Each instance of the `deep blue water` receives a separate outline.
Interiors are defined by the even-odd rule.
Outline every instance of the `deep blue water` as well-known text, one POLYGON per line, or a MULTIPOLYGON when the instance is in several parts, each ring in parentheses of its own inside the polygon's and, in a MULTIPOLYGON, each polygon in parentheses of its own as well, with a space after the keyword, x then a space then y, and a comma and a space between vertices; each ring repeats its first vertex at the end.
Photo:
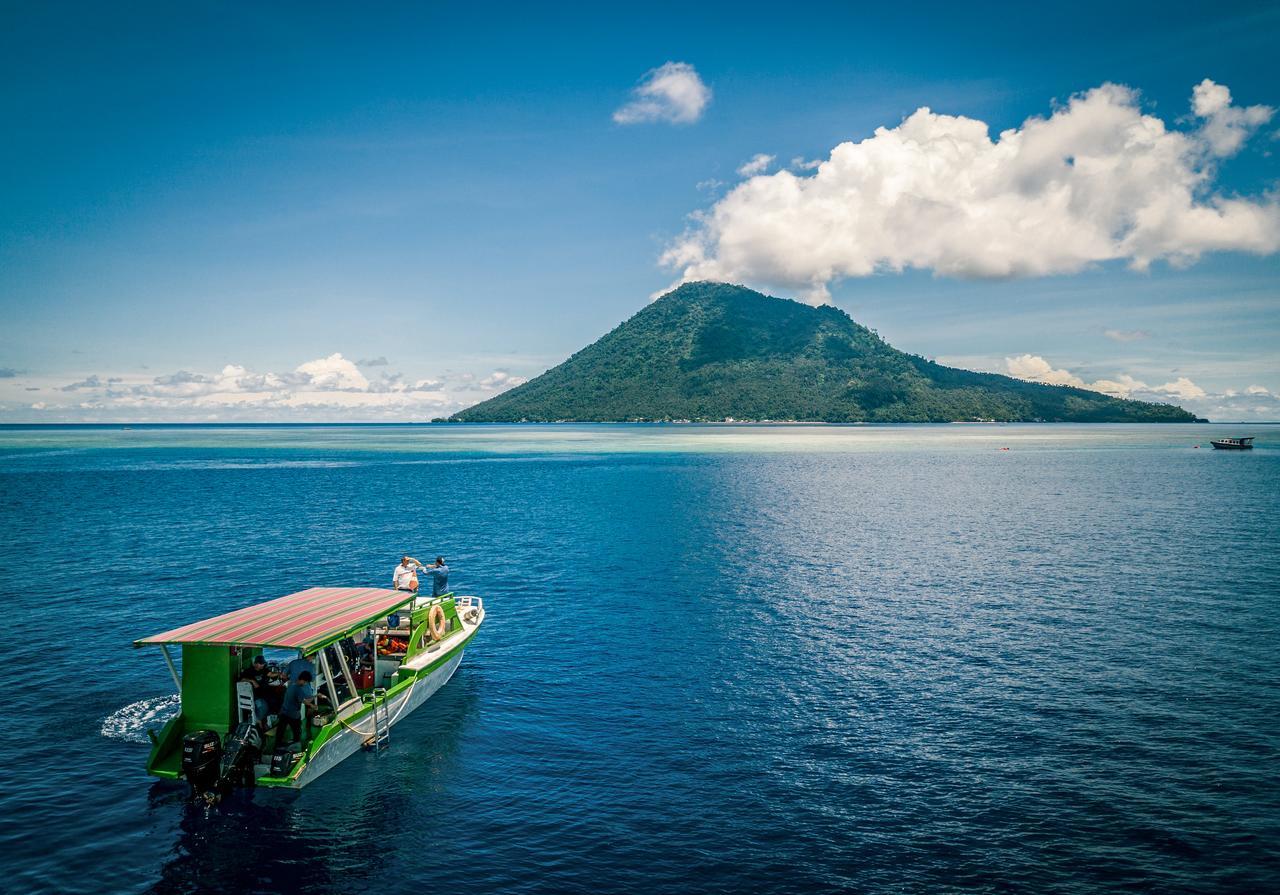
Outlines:
POLYGON ((1261 446, 1247 455, 1209 451, 1207 441, 1238 426, 765 427, 598 427, 0 431, 0 590, 10 645, 0 678, 9 711, 0 733, 0 867, 8 892, 600 892, 1277 891, 1280 878, 1280 428, 1254 427, 1261 446), (453 682, 394 731, 390 753, 356 756, 295 798, 262 792, 211 811, 185 806, 182 790, 145 776, 142 720, 172 689, 158 652, 130 649, 133 638, 315 584, 383 584, 403 552, 449 556, 455 590, 484 596, 490 616, 453 682))

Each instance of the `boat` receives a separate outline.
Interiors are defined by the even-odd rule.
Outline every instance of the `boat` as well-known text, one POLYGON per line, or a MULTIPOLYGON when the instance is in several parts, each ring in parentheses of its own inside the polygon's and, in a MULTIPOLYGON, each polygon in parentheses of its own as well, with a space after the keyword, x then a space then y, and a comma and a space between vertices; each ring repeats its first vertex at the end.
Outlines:
POLYGON ((1251 450, 1253 446, 1254 437, 1235 437, 1231 438, 1224 438, 1210 441, 1213 448, 1223 450, 1251 450))
POLYGON ((361 749, 384 750, 390 745, 390 730, 449 681, 486 616, 482 599, 472 596, 419 597, 415 592, 377 588, 315 587, 137 640, 134 647, 158 646, 181 697, 181 710, 158 732, 150 731, 152 746, 145 770, 161 779, 188 780, 193 798, 202 796, 212 803, 239 787, 303 788, 361 749), (288 659, 303 657, 315 666, 316 710, 303 709, 301 744, 283 746, 273 731, 273 718, 262 719, 255 708, 252 684, 238 680, 259 654, 275 660, 277 669, 288 659), (170 651, 180 647, 181 671, 170 651))

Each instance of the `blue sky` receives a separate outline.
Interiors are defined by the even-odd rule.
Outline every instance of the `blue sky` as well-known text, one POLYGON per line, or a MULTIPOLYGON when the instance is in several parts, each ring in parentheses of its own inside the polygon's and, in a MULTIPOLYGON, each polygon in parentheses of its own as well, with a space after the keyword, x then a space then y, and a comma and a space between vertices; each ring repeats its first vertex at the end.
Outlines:
POLYGON ((1043 270, 986 270, 988 246, 933 247, 930 234, 893 235, 920 260, 899 268, 872 252, 870 275, 848 273, 863 257, 842 257, 820 295, 754 258, 729 262, 727 245, 745 228, 803 267, 808 244, 790 250, 785 222, 767 221, 767 190, 816 173, 835 147, 897 128, 920 107, 986 123, 992 136, 1068 109, 1071 99, 1110 82, 1141 92, 1112 104, 1190 135, 1212 119, 1192 115, 1192 90, 1206 79, 1230 89, 1230 110, 1280 105, 1274 62, 1280 10, 1265 4, 1084 4, 1047 12, 1019 4, 886 8, 810 4, 795 13, 773 5, 470 7, 278 5, 11 5, 0 29, 4 138, 0 145, 0 418, 7 420, 136 419, 421 419, 445 413, 545 370, 616 325, 689 270, 709 270, 779 294, 834 302, 902 348, 960 365, 1055 381, 1122 383, 1221 419, 1280 418, 1280 261, 1268 242, 1280 164, 1279 119, 1258 111, 1237 147, 1204 163, 1201 195, 1249 202, 1261 235, 1193 243, 1194 256, 1133 269, 1133 257, 1047 262, 1043 270), (687 122, 614 120, 646 76, 666 63, 685 63, 710 95, 687 122), (701 267, 659 261, 692 233, 713 256, 701 267), (759 154, 770 156, 754 200, 737 169, 759 154), (725 212, 728 229, 709 234, 692 213, 725 212))

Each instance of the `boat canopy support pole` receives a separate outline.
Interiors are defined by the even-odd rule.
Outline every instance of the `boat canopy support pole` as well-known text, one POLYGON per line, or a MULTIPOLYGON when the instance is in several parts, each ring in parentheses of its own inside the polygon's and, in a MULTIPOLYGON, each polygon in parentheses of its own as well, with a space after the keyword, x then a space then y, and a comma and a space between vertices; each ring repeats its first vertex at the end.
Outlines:
POLYGON ((325 652, 321 650, 318 657, 324 674, 326 688, 329 694, 331 704, 336 712, 340 704, 333 681, 333 676, 328 663, 325 652))
POLYGON ((161 644, 161 648, 167 665, 178 692, 181 693, 182 688, 182 684, 180 676, 168 648, 168 644, 161 644))
POLYGON ((345 655, 341 649, 335 649, 334 653, 339 663, 341 672, 348 684, 348 688, 352 694, 353 699, 359 697, 355 685, 355 679, 345 655))

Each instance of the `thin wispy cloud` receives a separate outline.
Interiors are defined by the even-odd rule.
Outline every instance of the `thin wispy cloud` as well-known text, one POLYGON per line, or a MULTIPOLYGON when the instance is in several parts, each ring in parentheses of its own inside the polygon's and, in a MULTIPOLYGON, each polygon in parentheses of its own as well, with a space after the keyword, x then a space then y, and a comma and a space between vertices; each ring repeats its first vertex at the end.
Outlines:
POLYGON ((91 389, 105 386, 106 384, 96 373, 81 380, 66 384, 60 390, 66 392, 72 392, 84 389, 91 389))
POLYGON ((738 168, 737 172, 740 176, 747 177, 752 177, 764 173, 771 165, 775 161, 775 156, 762 153, 759 153, 738 168))
POLYGON ((1124 330, 1108 329, 1104 331, 1105 337, 1115 342, 1127 343, 1146 339, 1151 336, 1146 330, 1124 330))
POLYGON ((668 62, 648 72, 633 90, 631 100, 613 113, 613 119, 617 124, 628 125, 651 123, 690 124, 699 121, 712 99, 712 93, 693 66, 684 62, 668 62))
POLYGON ((680 272, 680 280, 725 280, 796 294, 816 303, 828 300, 828 285, 840 279, 915 268, 953 277, 998 278, 1074 273, 1105 262, 1120 261, 1139 271, 1161 261, 1184 267, 1209 252, 1234 251, 1268 255, 1280 249, 1280 198, 1274 192, 1252 197, 1214 192, 1217 162, 1241 149, 1247 139, 1274 115, 1270 106, 1235 107, 1226 87, 1207 80, 1194 87, 1192 126, 1181 131, 1142 111, 1138 91, 1109 83, 1077 95, 1047 117, 1034 117, 992 139, 986 122, 919 109, 895 127, 881 127, 869 139, 837 145, 811 175, 786 170, 745 180, 692 220, 691 228, 664 251, 662 263, 680 272))

